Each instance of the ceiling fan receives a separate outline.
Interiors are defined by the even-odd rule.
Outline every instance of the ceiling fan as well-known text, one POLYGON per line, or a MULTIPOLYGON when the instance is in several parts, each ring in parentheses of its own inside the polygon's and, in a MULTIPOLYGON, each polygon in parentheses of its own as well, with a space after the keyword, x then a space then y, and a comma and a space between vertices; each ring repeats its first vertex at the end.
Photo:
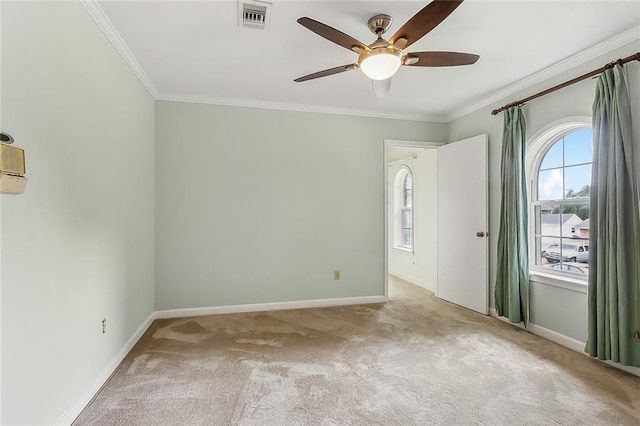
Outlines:
POLYGON ((427 34, 449 16, 463 1, 434 0, 412 17, 387 41, 382 36, 390 27, 392 19, 389 15, 381 14, 371 17, 368 22, 369 29, 377 35, 377 40, 368 45, 334 28, 307 17, 298 18, 297 22, 319 35, 358 54, 358 62, 327 69, 297 78, 294 82, 301 82, 332 75, 359 68, 372 82, 374 91, 379 98, 388 94, 392 77, 401 66, 434 67, 441 67, 467 65, 473 64, 479 59, 479 55, 464 53, 440 51, 416 52, 405 53, 404 50, 427 34))

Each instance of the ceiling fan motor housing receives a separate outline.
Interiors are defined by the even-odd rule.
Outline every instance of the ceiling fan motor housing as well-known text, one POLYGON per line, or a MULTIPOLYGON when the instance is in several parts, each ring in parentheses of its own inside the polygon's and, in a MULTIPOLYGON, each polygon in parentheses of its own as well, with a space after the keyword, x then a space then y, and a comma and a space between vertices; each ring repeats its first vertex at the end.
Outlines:
POLYGON ((392 21, 392 17, 388 15, 384 14, 379 14, 372 17, 368 20, 368 26, 371 31, 379 36, 385 33, 391 25, 392 21))

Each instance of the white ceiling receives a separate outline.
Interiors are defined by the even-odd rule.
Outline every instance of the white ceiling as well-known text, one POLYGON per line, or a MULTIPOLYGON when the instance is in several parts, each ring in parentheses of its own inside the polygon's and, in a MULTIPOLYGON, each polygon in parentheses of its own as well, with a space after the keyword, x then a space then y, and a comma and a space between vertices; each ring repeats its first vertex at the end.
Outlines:
POLYGON ((125 58, 127 47, 143 71, 138 73, 159 99, 187 99, 221 104, 267 106, 308 110, 329 110, 376 116, 400 116, 408 118, 447 121, 495 99, 496 93, 501 93, 525 79, 533 83, 537 73, 608 40, 630 41, 640 36, 640 1, 499 1, 467 0, 432 32, 410 47, 409 51, 446 50, 480 54, 480 60, 473 66, 445 68, 402 67, 394 78, 389 96, 379 99, 373 94, 370 81, 358 70, 301 83, 292 81, 297 77, 335 66, 356 62, 357 55, 316 35, 296 22, 299 17, 307 16, 340 30, 368 44, 376 38, 367 28, 367 20, 376 13, 390 14, 394 20, 389 36, 425 5, 428 1, 291 1, 273 0, 270 28, 266 30, 239 28, 237 1, 102 1, 97 2, 106 17, 102 25, 123 48, 125 58))

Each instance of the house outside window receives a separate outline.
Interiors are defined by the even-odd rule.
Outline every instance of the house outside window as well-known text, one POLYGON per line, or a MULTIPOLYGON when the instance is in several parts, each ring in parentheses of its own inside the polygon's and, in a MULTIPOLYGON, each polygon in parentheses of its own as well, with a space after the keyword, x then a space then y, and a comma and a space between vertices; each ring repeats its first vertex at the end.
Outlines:
POLYGON ((413 176, 411 170, 407 167, 403 167, 400 171, 396 180, 399 184, 396 189, 398 195, 397 200, 398 200, 396 213, 398 217, 396 221, 398 225, 397 231, 396 246, 403 249, 409 250, 413 250, 413 176))
POLYGON ((530 238, 531 266, 532 272, 543 272, 563 277, 572 277, 587 281, 589 270, 589 200, 591 180, 591 166, 593 154, 592 143, 592 129, 582 125, 562 126, 555 131, 548 132, 532 144, 532 149, 526 155, 536 158, 529 165, 531 211, 530 212, 530 238))

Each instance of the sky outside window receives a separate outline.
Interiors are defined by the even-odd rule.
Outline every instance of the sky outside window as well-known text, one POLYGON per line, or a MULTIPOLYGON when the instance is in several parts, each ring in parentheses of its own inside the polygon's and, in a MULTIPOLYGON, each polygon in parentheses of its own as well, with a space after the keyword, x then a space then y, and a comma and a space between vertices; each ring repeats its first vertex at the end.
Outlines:
POLYGON ((570 134, 557 141, 548 151, 541 164, 538 182, 539 199, 563 199, 571 189, 575 194, 591 183, 591 165, 593 153, 592 129, 584 129, 570 134))

